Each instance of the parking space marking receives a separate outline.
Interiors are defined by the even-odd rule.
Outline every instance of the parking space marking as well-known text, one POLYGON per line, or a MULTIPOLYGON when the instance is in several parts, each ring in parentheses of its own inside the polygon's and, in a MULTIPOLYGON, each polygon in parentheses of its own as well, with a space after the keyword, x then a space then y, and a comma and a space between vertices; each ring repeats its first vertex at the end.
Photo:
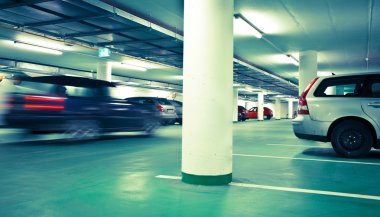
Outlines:
POLYGON ((264 158, 280 159, 295 160, 311 161, 326 162, 339 163, 354 164, 367 165, 380 166, 380 163, 363 162, 357 161, 345 161, 333 160, 321 159, 307 158, 303 158, 285 157, 272 156, 258 155, 240 154, 232 154, 235 156, 247 157, 264 158))
MULTIPOLYGON (((271 190, 300 193, 311 194, 322 195, 331 196, 344 197, 362 199, 375 200, 380 201, 380 196, 371 195, 355 194, 339 192, 328 191, 316 190, 297 188, 284 187, 274 186, 262 185, 246 183, 236 182, 232 182, 228 185, 232 186, 250 188, 262 189, 271 190)), ((179 180, 182 178, 179 176, 157 175, 156 178, 166 179, 179 180)))
POLYGON ((272 146, 288 146, 301 147, 316 148, 333 148, 330 146, 324 146, 320 145, 316 146, 306 145, 300 145, 284 144, 267 144, 265 145, 272 146))

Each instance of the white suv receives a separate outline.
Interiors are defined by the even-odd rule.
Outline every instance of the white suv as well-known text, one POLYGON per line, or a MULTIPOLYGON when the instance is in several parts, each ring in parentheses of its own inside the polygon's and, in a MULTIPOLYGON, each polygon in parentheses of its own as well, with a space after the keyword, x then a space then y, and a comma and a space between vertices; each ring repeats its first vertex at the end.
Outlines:
POLYGON ((380 149, 380 73, 357 74, 334 76, 315 78, 301 95, 299 100, 298 115, 292 122, 294 133, 298 138, 326 142, 331 142, 334 149, 337 153, 345 157, 359 158, 367 155, 372 148, 380 149))

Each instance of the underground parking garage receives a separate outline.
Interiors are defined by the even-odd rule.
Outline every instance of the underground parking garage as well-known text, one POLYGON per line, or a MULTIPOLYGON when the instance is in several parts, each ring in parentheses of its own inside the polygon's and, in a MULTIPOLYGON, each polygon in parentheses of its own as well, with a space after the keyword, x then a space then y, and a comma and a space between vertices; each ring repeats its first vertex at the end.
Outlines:
POLYGON ((380 9, 377 1, 292 1, 196 0, 130 1, 108 0, 43 0, 23 1, 7 0, 0 3, 0 190, 0 216, 375 216, 378 212, 380 193, 377 187, 379 179, 380 114, 379 41, 380 9))

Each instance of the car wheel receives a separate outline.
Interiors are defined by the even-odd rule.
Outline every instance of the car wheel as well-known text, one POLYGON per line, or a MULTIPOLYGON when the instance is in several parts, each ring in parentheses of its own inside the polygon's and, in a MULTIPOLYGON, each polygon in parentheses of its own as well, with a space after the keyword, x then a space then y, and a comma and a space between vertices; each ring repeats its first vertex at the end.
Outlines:
POLYGON ((246 118, 245 118, 243 119, 242 120, 242 121, 246 121, 246 118))
POLYGON ((64 133, 66 140, 73 141, 91 140, 99 138, 101 131, 100 125, 97 121, 93 121, 90 120, 86 121, 67 121, 64 133))
POLYGON ((334 149, 337 153, 344 157, 351 158, 358 158, 367 155, 370 151, 373 145, 373 138, 371 134, 370 129, 364 124, 358 121, 343 121, 333 129, 331 137, 331 142, 334 149))
POLYGON ((147 136, 153 136, 155 134, 157 127, 158 129, 159 123, 159 122, 155 120, 147 119, 146 121, 145 119, 144 130, 147 136))
POLYGON ((271 116, 270 115, 266 115, 265 119, 266 117, 266 120, 270 120, 271 118, 271 116))

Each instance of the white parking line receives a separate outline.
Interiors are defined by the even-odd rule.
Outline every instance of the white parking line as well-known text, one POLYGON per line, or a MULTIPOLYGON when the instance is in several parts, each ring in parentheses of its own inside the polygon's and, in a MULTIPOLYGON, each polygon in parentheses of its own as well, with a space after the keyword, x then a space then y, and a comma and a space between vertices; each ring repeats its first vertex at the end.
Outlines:
POLYGON ((380 166, 380 163, 363 162, 357 161, 346 161, 332 160, 322 159, 304 158, 300 158, 286 157, 270 156, 258 155, 240 154, 232 154, 235 156, 247 157, 266 158, 279 159, 296 160, 311 161, 326 162, 339 163, 354 164, 369 165, 380 166))
MULTIPOLYGON (((232 182, 228 185, 232 186, 241 187, 252 188, 261 189, 272 190, 289 192, 293 192, 309 194, 325 195, 330 196, 347 197, 352 198, 365 199, 372 200, 376 200, 380 201, 380 196, 371 195, 355 194, 339 192, 327 191, 316 190, 297 188, 282 187, 276 186, 260 185, 247 183, 233 182, 232 182)), ((182 178, 178 176, 157 175, 156 178, 166 179, 179 180, 182 178)))
POLYGON ((286 146, 301 147, 316 148, 331 148, 331 146, 321 145, 314 146, 308 145, 299 145, 283 144, 267 144, 265 145, 272 146, 286 146))

